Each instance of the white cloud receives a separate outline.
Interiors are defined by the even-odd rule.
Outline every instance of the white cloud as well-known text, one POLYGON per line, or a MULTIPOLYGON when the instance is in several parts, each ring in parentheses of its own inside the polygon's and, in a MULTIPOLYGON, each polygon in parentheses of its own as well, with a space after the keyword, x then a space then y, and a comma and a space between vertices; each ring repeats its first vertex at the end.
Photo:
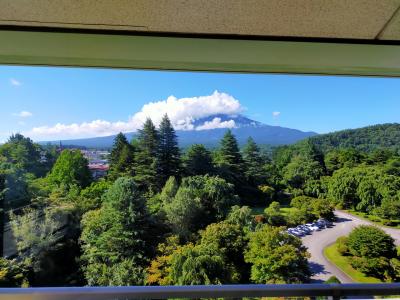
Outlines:
POLYGON ((207 121, 202 125, 196 127, 196 130, 206 130, 220 128, 234 128, 235 126, 236 125, 234 120, 225 121, 221 122, 221 118, 216 117, 211 121, 207 121))
POLYGON ((176 130, 189 130, 193 129, 192 122, 197 119, 216 114, 225 114, 232 115, 244 111, 239 101, 230 95, 216 91, 214 93, 208 96, 204 96, 188 98, 182 98, 178 99, 173 96, 168 97, 166 100, 149 103, 143 106, 141 111, 137 113, 132 117, 132 121, 143 123, 147 117, 151 118, 155 124, 159 124, 164 114, 167 113, 176 130))
POLYGON ((11 77, 10 82, 13 86, 20 86, 22 83, 16 79, 12 78, 11 77))
POLYGON ((272 112, 272 116, 275 118, 278 118, 280 116, 281 112, 277 111, 273 111, 275 112, 272 112))
POLYGON ((33 116, 33 114, 31 112, 27 111, 22 111, 18 113, 14 113, 11 115, 23 118, 27 118, 33 116))
POLYGON ((36 127, 25 134, 37 140, 42 140, 54 138, 58 139, 91 137, 112 135, 121 132, 131 132, 140 129, 147 118, 151 118, 155 125, 159 124, 164 114, 168 115, 175 129, 180 130, 199 130, 215 128, 233 128, 235 125, 233 120, 221 122, 221 119, 217 118, 196 128, 192 123, 197 119, 210 116, 216 114, 223 114, 234 115, 240 113, 244 110, 239 101, 232 96, 228 94, 216 91, 212 94, 207 96, 184 98, 178 98, 171 96, 164 100, 149 103, 144 105, 139 112, 136 113, 125 121, 111 122, 103 120, 95 120, 90 122, 67 124, 63 124, 59 123, 53 126, 46 126, 36 127))

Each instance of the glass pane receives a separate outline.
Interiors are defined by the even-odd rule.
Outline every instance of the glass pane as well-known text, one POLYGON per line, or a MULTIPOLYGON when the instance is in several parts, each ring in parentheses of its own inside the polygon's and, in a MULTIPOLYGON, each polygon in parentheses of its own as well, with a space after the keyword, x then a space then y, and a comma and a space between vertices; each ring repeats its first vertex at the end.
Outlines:
POLYGON ((0 71, 0 167, 2 254, 0 269, 0 282, 2 287, 219 285, 223 284, 378 283, 400 282, 400 125, 399 79, 314 76, 174 72, 69 68, 15 67, 1 66, 0 71))

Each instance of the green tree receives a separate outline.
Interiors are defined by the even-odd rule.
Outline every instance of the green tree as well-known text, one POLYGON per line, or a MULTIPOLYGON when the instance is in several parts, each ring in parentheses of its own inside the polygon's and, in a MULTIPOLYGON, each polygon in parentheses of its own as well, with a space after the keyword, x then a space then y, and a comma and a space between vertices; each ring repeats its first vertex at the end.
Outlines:
POLYGON ((308 265, 307 259, 309 255, 305 247, 302 245, 301 240, 286 233, 282 227, 273 227, 265 225, 250 235, 250 240, 248 245, 248 249, 245 253, 245 261, 251 264, 251 280, 257 283, 301 283, 308 282, 311 275, 308 265))
POLYGON ((275 226, 280 226, 285 225, 285 219, 281 212, 280 202, 273 201, 264 211, 264 213, 266 217, 268 224, 275 226))
POLYGON ((203 175, 205 176, 196 176, 184 178, 175 196, 171 202, 165 205, 166 214, 169 221, 176 234, 186 237, 191 233, 195 232, 200 229, 211 223, 224 219, 228 213, 231 207, 237 203, 238 199, 234 192, 233 185, 228 183, 223 179, 217 176, 203 175))
POLYGON ((374 176, 369 175, 361 177, 357 188, 357 195, 360 201, 358 203, 356 207, 359 211, 369 212, 381 204, 381 200, 382 198, 376 186, 378 183, 378 179, 374 176))
POLYGON ((29 282, 28 278, 29 276, 29 269, 22 263, 15 260, 11 260, 1 257, 0 260, 0 287, 4 288, 21 287, 29 287, 29 282))
POLYGON ((188 149, 183 158, 184 167, 185 173, 189 176, 212 174, 213 170, 212 157, 210 152, 201 144, 192 144, 188 149))
POLYGON ((150 213, 155 214, 159 213, 164 211, 165 206, 172 202, 172 201, 176 194, 179 187, 178 183, 175 177, 171 176, 167 181, 164 186, 161 192, 148 199, 147 204, 150 213))
POLYGON ((313 215, 313 219, 321 218, 325 218, 329 220, 334 220, 334 209, 328 200, 324 199, 319 199, 311 197, 305 196, 297 196, 291 200, 291 206, 300 210, 306 211, 313 215))
POLYGON ((180 177, 181 168, 180 151, 178 145, 177 136, 168 116, 165 114, 160 123, 158 133, 159 138, 158 139, 157 162, 157 172, 159 180, 159 185, 162 187, 170 176, 180 177))
POLYGON ((300 209, 296 208, 292 209, 289 213, 286 218, 288 225, 292 226, 296 226, 300 224, 304 224, 312 221, 315 220, 315 216, 313 215, 311 211, 308 207, 305 207, 300 209))
POLYGON ((311 203, 311 208, 312 212, 316 218, 322 218, 333 221, 335 218, 334 212, 334 208, 331 204, 329 200, 325 199, 317 199, 315 197, 311 203))
POLYGON ((187 244, 181 248, 179 252, 177 251, 172 255, 171 270, 171 278, 175 285, 202 285, 221 284, 229 282, 229 273, 224 264, 224 258, 210 250, 199 246, 195 246, 192 244, 187 244))
POLYGON ((244 260, 244 254, 247 244, 247 236, 239 225, 230 224, 229 222, 223 221, 224 222, 214 223, 209 225, 201 232, 200 245, 206 249, 211 249, 216 253, 223 258, 224 262, 225 268, 229 270, 230 283, 248 283, 250 272, 250 267, 244 260))
POLYGON ((244 170, 244 164, 242 156, 239 150, 238 144, 236 138, 229 129, 220 141, 220 146, 216 153, 215 162, 217 166, 217 171, 219 175, 227 181, 233 184, 238 195, 245 199, 248 199, 250 203, 253 197, 254 199, 254 192, 259 192, 251 188, 250 189, 245 177, 244 170))
POLYGON ((355 228, 350 234, 347 241, 348 248, 350 253, 355 256, 371 258, 378 257, 382 257, 391 258, 396 256, 396 250, 393 238, 382 230, 374 226, 362 225, 355 228))
POLYGON ((331 151, 326 154, 324 160, 326 167, 328 173, 331 174, 335 171, 344 167, 353 167, 359 164, 365 160, 365 154, 353 148, 349 148, 347 149, 336 149, 331 151))
POLYGON ((112 183, 108 181, 102 180, 90 183, 91 185, 80 191, 80 195, 77 199, 77 206, 82 213, 84 213, 90 210, 97 209, 101 207, 103 194, 109 189, 112 183))
POLYGON ((36 176, 42 176, 47 171, 44 164, 41 163, 41 153, 42 149, 38 144, 34 144, 31 139, 24 136, 20 134, 14 134, 16 135, 11 135, 7 142, 0 147, 0 156, 6 157, 7 162, 14 164, 17 168, 22 170, 23 172, 32 173, 36 176))
POLYGON ((226 219, 226 222, 231 223, 229 224, 237 225, 245 231, 245 232, 254 231, 256 225, 252 211, 248 206, 243 206, 241 207, 237 205, 233 205, 235 206, 232 206, 230 211, 226 219))
POLYGON ((171 202, 164 204, 164 208, 166 215, 168 221, 174 233, 181 238, 188 239, 191 234, 196 231, 203 226, 202 217, 204 214, 204 209, 201 204, 200 199, 196 197, 194 197, 192 188, 187 187, 180 187, 171 202))
POLYGON ((110 162, 110 166, 109 175, 111 178, 115 179, 121 176, 128 175, 133 175, 133 170, 134 150, 133 145, 129 144, 124 134, 120 133, 115 137, 113 146, 111 150, 109 162, 110 162))
POLYGON ((384 163, 394 156, 394 152, 387 148, 376 148, 378 149, 374 149, 369 155, 368 159, 370 163, 375 164, 380 163, 384 163))
POLYGON ((290 162, 289 164, 285 166, 282 170, 283 174, 283 178, 287 185, 291 186, 293 188, 298 189, 302 189, 307 181, 310 180, 318 179, 324 174, 324 170, 320 163, 321 162, 316 161, 306 157, 300 156, 295 156, 290 162))
POLYGON ((397 196, 392 199, 388 198, 383 199, 381 203, 381 206, 373 210, 372 212, 382 218, 395 219, 393 220, 400 219, 400 191, 397 196))
POLYGON ((89 285, 114 285, 142 284, 144 279, 144 270, 153 246, 150 228, 152 221, 146 209, 145 200, 139 192, 136 184, 132 179, 121 177, 111 186, 103 197, 103 202, 100 209, 87 212, 82 219, 82 233, 81 237, 83 254, 81 258, 84 263, 83 269, 85 277, 89 285))
POLYGON ((62 185, 68 186, 77 185, 83 188, 89 185, 91 181, 91 175, 90 171, 88 167, 88 161, 82 154, 79 150, 63 150, 52 169, 48 177, 49 181, 54 184, 59 186, 62 185))
POLYGON ((6 162, 2 162, 0 156, 0 167, 1 173, 4 177, 5 182, 4 199, 4 205, 6 210, 20 207, 26 205, 30 202, 31 198, 31 194, 29 188, 29 182, 33 179, 33 175, 25 172, 21 169, 15 165, 6 162))
POLYGON ((134 164, 135 174, 134 178, 138 185, 141 190, 154 192, 158 190, 159 184, 158 176, 157 171, 157 162, 158 140, 158 133, 151 119, 147 119, 143 126, 143 128, 139 131, 136 144, 137 146, 137 150, 135 155, 134 164))
POLYGON ((227 130, 220 143, 219 153, 218 160, 221 163, 225 164, 233 170, 238 170, 242 169, 243 165, 243 161, 238 145, 237 141, 235 137, 232 133, 231 130, 227 130))
POLYGON ((334 173, 329 182, 328 187, 328 195, 332 201, 342 207, 347 208, 354 208, 358 202, 357 191, 358 182, 359 178, 352 169, 345 167, 334 172, 334 173))
POLYGON ((54 207, 50 207, 43 210, 30 208, 23 211, 21 215, 10 214, 10 222, 13 234, 14 235, 18 251, 20 256, 23 256, 29 260, 32 268, 36 273, 41 272, 41 265, 51 251, 57 247, 57 243, 60 239, 60 235, 56 232, 63 226, 71 226, 70 231, 73 226, 67 222, 69 216, 71 215, 67 208, 59 209, 54 207))
POLYGON ((245 169, 245 174, 248 181, 254 186, 258 186, 263 183, 264 183, 266 179, 264 167, 265 161, 262 155, 258 146, 253 139, 249 137, 246 144, 243 149, 243 157, 245 169))

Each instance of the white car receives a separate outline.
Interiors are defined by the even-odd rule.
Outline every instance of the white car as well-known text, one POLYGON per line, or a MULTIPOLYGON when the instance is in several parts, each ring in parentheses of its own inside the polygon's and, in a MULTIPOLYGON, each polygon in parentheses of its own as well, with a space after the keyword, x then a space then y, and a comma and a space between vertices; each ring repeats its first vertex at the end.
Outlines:
POLYGON ((309 229, 313 231, 317 231, 321 229, 320 228, 314 224, 310 223, 306 224, 306 225, 309 229))

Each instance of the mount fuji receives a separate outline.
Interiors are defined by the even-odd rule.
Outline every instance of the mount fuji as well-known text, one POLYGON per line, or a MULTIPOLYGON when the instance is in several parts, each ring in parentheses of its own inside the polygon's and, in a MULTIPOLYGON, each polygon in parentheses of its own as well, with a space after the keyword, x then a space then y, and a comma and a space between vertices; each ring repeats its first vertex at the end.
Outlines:
MULTIPOLYGON (((241 114, 234 115, 222 114, 217 114, 197 119, 192 121, 193 130, 176 130, 180 147, 184 148, 195 143, 202 144, 211 148, 216 147, 226 131, 230 129, 238 141, 239 145, 244 145, 250 136, 260 145, 271 145, 273 146, 287 144, 292 144, 305 138, 317 135, 315 132, 306 132, 295 129, 269 125, 253 120, 241 114)), ((56 144, 61 143, 65 146, 71 146, 91 148, 111 148, 115 135, 98 137, 46 142, 40 142, 43 144, 47 143, 56 144)), ((136 136, 137 132, 129 132, 125 134, 129 141, 136 136)))

